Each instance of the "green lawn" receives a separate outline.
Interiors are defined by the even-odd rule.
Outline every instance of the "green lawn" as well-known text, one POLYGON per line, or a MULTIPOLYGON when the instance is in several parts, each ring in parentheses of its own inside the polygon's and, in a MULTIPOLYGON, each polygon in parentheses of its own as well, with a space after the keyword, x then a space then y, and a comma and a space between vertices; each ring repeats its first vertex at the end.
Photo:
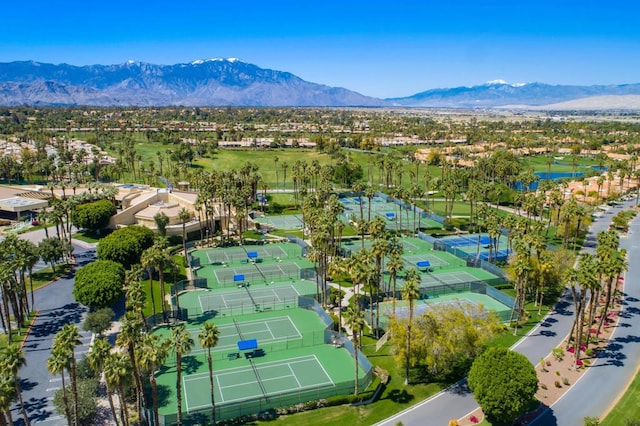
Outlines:
MULTIPOLYGON (((526 170, 532 168, 534 172, 538 172, 547 173, 547 155, 538 155, 540 156, 524 157, 522 159, 523 170, 526 170)), ((558 164, 552 164, 550 171, 555 172, 569 173, 574 171, 574 168, 572 164, 572 155, 555 155, 555 157, 565 157, 561 160, 557 160, 558 164)), ((594 159, 590 157, 583 157, 579 156, 577 159, 577 164, 576 171, 585 173, 593 171, 592 166, 597 166, 598 162, 594 159)))
MULTIPOLYGON (((165 296, 170 294, 170 288, 174 283, 187 279, 186 274, 183 257, 175 254, 174 259, 178 267, 177 273, 173 274, 169 269, 165 270, 164 276, 165 280, 164 286, 165 296)), ((153 315, 153 306, 151 302, 151 296, 150 279, 142 281, 147 303, 143 311, 145 317, 153 315)), ((162 313, 162 304, 160 284, 159 283, 157 273, 153 280, 153 285, 155 308, 156 313, 162 313)), ((165 309, 169 310, 169 304, 165 299, 165 309)))
MULTIPOLYGON (((303 160, 310 164, 316 159, 320 165, 335 164, 336 160, 331 155, 319 152, 314 149, 300 148, 241 148, 227 149, 221 148, 212 156, 194 158, 193 167, 208 170, 228 170, 239 169, 247 162, 259 163, 259 172, 270 188, 293 188, 293 182, 291 178, 292 166, 298 160, 303 160), (283 164, 288 164, 285 180, 283 164), (278 162, 273 161, 278 156, 278 162)), ((368 182, 370 179, 375 189, 380 189, 383 182, 379 168, 373 163, 378 156, 389 156, 399 151, 391 149, 386 149, 380 152, 374 153, 346 150, 342 151, 347 155, 357 164, 361 165, 363 172, 363 181, 368 182)), ((142 157, 142 162, 145 166, 151 161, 156 163, 155 170, 159 172, 158 152, 164 152, 174 149, 174 145, 161 143, 147 140, 144 134, 136 133, 132 135, 134 139, 136 152, 142 157)), ((440 167, 421 164, 417 167, 418 182, 422 185, 427 167, 432 178, 442 176, 440 167)), ((416 165, 400 159, 398 159, 404 171, 402 185, 408 188, 411 184, 410 173, 416 173, 416 165)), ((108 151, 111 156, 118 157, 118 149, 121 145, 121 141, 114 141, 108 151)), ((127 172, 122 177, 122 181, 134 181, 133 176, 127 172)), ((161 181, 154 184, 160 185, 161 181)), ((165 162, 164 168, 168 167, 165 162)))
POLYGON ((72 235, 72 238, 89 243, 97 243, 101 239, 108 235, 112 231, 102 231, 102 233, 98 234, 88 230, 84 230, 79 232, 72 235))
POLYGON ((626 426, 636 424, 640 424, 640 375, 636 375, 629 387, 613 409, 601 423, 602 426, 626 426))
MULTIPOLYGON (((12 344, 21 344, 27 336, 27 332, 30 325, 34 322, 36 317, 35 312, 31 312, 30 320, 26 320, 26 325, 19 330, 20 334, 18 334, 18 330, 16 328, 12 328, 12 344)), ((8 343, 8 334, 0 334, 0 349, 7 347, 8 343)))
MULTIPOLYGON (((64 275, 72 269, 72 265, 66 264, 57 264, 56 267, 56 271, 54 274, 51 267, 46 268, 33 273, 32 277, 33 281, 33 289, 35 290, 59 278, 64 275)), ((31 290, 30 289, 28 279, 27 282, 27 291, 31 290)))

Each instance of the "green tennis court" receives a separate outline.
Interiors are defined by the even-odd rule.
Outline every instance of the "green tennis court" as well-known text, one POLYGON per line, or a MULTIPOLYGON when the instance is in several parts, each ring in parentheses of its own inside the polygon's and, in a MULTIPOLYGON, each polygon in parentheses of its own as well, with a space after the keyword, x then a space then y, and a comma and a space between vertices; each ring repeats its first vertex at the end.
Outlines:
POLYGON ((254 218, 254 222, 267 225, 277 229, 289 230, 302 228, 303 220, 301 215, 280 215, 278 216, 272 216, 260 217, 254 218))
POLYGON ((469 282, 478 281, 479 278, 466 271, 453 271, 455 272, 430 273, 421 274, 421 286, 425 286, 445 284, 452 284, 469 282))
POLYGON ((370 212, 372 216, 377 216, 382 217, 385 221, 386 228, 395 230, 404 229, 415 229, 419 227, 438 228, 443 228, 440 223, 428 218, 421 218, 421 213, 412 211, 411 206, 403 207, 391 201, 387 201, 380 197, 372 197, 370 204, 368 198, 362 197, 345 197, 340 199, 345 209, 342 218, 344 222, 348 223, 352 215, 359 219, 360 215, 360 206, 362 203, 362 212, 364 216, 368 217, 370 212))
POLYGON ((214 272, 217 282, 223 284, 227 284, 240 281, 245 282, 261 281, 274 279, 293 278, 300 278, 300 268, 295 262, 282 262, 284 263, 266 264, 253 264, 245 267, 223 268, 215 269, 214 272))
POLYGON ((226 263, 234 261, 245 260, 249 257, 248 253, 255 253, 258 258, 269 258, 288 257, 289 255, 281 246, 275 245, 270 245, 268 246, 248 246, 209 250, 205 251, 205 252, 210 264, 222 263, 226 263))
POLYGON ((236 291, 221 292, 215 293, 201 293, 198 297, 201 313, 214 311, 221 312, 228 310, 252 306, 257 310, 266 309, 271 306, 289 303, 293 306, 297 306, 297 299, 300 294, 294 286, 281 286, 269 288, 258 288, 249 290, 249 287, 240 288, 236 291))
MULTIPOLYGON (((221 371, 214 374, 216 384, 214 392, 216 401, 222 404, 255 399, 289 393, 293 393, 310 389, 335 387, 334 383, 315 355, 310 355, 284 360, 254 364, 255 370, 248 360, 244 366, 221 371)), ((208 374, 193 374, 183 378, 186 407, 188 412, 200 410, 211 406, 209 380, 208 374)))
MULTIPOLYGON (((225 324, 217 326, 219 333, 218 344, 212 349, 215 351, 223 351, 228 352, 233 350, 237 350, 237 342, 241 340, 257 339, 261 345, 294 339, 302 339, 302 334, 298 329, 289 316, 281 316, 283 317, 267 318, 263 320, 243 321, 233 324, 225 324)), ((195 343, 191 353, 197 353, 205 351, 200 344, 198 336, 201 330, 200 328, 187 329, 195 343)))
MULTIPOLYGON (((463 291, 453 294, 442 294, 414 301, 414 318, 438 305, 446 305, 459 308, 467 311, 476 311, 481 305, 486 310, 494 312, 501 320, 506 321, 511 310, 510 307, 488 295, 469 291, 463 291)), ((379 307, 380 315, 380 323, 386 325, 393 314, 393 306, 392 302, 382 302, 379 307)), ((406 319, 409 315, 409 308, 407 300, 397 300, 395 311, 397 317, 406 319)))
MULTIPOLYGON (((402 257, 405 261, 405 266, 410 268, 411 267, 416 267, 418 262, 424 261, 428 261, 431 267, 437 267, 441 268, 447 266, 451 266, 450 261, 453 259, 445 260, 439 255, 435 253, 430 253, 426 254, 403 255, 402 257)), ((459 260, 454 262, 456 267, 460 266, 464 266, 463 260, 459 260)))

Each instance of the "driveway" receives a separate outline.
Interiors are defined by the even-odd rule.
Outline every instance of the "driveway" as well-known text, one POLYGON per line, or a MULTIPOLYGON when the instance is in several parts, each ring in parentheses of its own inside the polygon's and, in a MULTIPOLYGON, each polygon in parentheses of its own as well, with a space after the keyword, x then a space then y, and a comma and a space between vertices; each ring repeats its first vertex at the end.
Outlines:
MULTIPOLYGON (((47 286, 35 291, 35 306, 39 314, 23 347, 27 365, 20 370, 21 384, 23 391, 23 396, 29 417, 32 424, 43 423, 50 425, 66 425, 67 423, 63 417, 56 414, 53 405, 53 398, 55 390, 61 388, 61 378, 50 374, 47 369, 46 362, 50 354, 53 337, 65 324, 77 324, 80 328, 86 314, 86 308, 75 302, 72 294, 75 269, 64 277, 47 286)), ((75 246, 75 252, 79 267, 95 259, 95 249, 86 249, 75 246)), ((91 337, 91 333, 80 330, 82 344, 75 349, 76 358, 80 359, 88 350, 91 337)), ((12 413, 16 425, 24 424, 19 411, 16 407, 12 413)))

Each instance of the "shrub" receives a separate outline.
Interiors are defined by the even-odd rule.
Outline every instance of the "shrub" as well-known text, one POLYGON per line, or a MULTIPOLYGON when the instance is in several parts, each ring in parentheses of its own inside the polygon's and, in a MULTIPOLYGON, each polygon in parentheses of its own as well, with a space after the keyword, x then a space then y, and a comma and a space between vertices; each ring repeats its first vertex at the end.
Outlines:
POLYGON ((114 312, 111 308, 105 307, 89 313, 88 314, 83 325, 83 329, 86 331, 90 331, 93 333, 100 335, 106 330, 110 328, 112 320, 114 316, 114 312))
POLYGON ((584 426, 596 426, 600 425, 600 421, 599 418, 595 417, 585 417, 584 420, 584 426))
POLYGON ((563 376, 562 383, 566 386, 568 386, 570 384, 568 378, 564 377, 563 376))
POLYGON ((108 260, 98 260, 83 267, 76 273, 75 282, 73 293, 75 300, 84 305, 94 309, 99 309, 113 305, 123 295, 123 288, 125 273, 124 268, 118 263, 108 260))
POLYGON ((552 353, 555 359, 558 360, 558 361, 563 359, 564 355, 564 351, 563 349, 558 347, 559 348, 554 348, 552 351, 552 353))
POLYGON ((542 357, 540 361, 541 372, 548 372, 548 371, 545 367, 545 361, 542 357))
POLYGON ((133 225, 128 227, 117 230, 101 240, 98 244, 97 254, 99 259, 104 260, 109 260, 120 263, 127 269, 132 265, 140 262, 140 257, 143 251, 153 245, 154 233, 149 229, 142 226, 133 225))
POLYGON ((87 229, 92 231, 96 231, 107 226, 111 217, 116 214, 117 210, 113 203, 108 200, 101 200, 84 204, 77 205, 72 213, 71 219, 73 224, 80 229, 87 229))
POLYGON ((85 354, 77 363, 76 368, 76 374, 78 379, 98 379, 98 373, 92 369, 89 363, 88 359, 85 354))
POLYGON ((546 390, 549 388, 545 385, 547 384, 541 383, 540 384, 540 388, 544 390, 546 390))
MULTIPOLYGON (((77 383, 79 412, 79 424, 93 424, 92 420, 97 410, 97 401, 98 381, 95 379, 78 379, 77 383)), ((58 389, 54 395, 54 405, 58 414, 65 415, 62 389, 58 389)), ((67 394, 71 408, 72 406, 72 398, 71 385, 67 385, 67 394)), ((71 423, 71 419, 67 420, 71 423)))
POLYGON ((538 381, 535 368, 526 357, 518 353, 502 347, 491 347, 474 361, 468 376, 468 384, 473 393, 476 400, 489 418, 499 422, 510 423, 528 410, 538 388, 538 381))
POLYGON ((562 385, 559 380, 556 380, 554 383, 556 388, 562 388, 562 385))

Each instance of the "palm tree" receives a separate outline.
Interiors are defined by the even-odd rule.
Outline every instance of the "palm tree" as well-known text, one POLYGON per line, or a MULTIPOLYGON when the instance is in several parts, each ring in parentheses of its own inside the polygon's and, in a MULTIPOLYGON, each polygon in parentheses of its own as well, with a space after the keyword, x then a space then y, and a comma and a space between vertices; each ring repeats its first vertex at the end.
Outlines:
MULTIPOLYGON (((105 362, 112 348, 106 339, 98 338, 94 342, 87 356, 89 364, 94 371, 103 373, 105 362)), ((107 381, 105 376, 106 390, 109 404, 116 426, 118 426, 116 409, 113 400, 112 389, 109 381, 107 381)))
POLYGON ((156 314, 155 303, 155 299, 153 287, 153 270, 155 266, 156 260, 156 255, 152 246, 144 251, 141 255, 140 261, 142 266, 147 270, 149 277, 149 287, 150 291, 152 308, 154 318, 156 314))
POLYGON ((354 395, 358 397, 359 389, 359 372, 358 351, 360 344, 361 334, 364 327, 364 313, 355 304, 349 306, 345 311, 344 316, 346 324, 352 331, 354 352, 355 374, 355 382, 354 395))
POLYGON ((219 338, 219 332, 217 327, 212 323, 204 323, 198 336, 201 346, 207 350, 207 359, 209 374, 212 409, 212 424, 215 425, 216 423, 215 400, 214 393, 214 382, 211 349, 217 345, 219 338))
POLYGON ((9 426, 13 426, 13 420, 11 414, 11 405, 15 397, 15 389, 12 376, 8 371, 0 371, 0 424, 4 425, 9 424, 9 426))
POLYGON ((143 406, 145 406, 142 379, 139 365, 136 357, 137 349, 141 341, 142 337, 141 333, 143 320, 140 320, 139 317, 132 317, 125 315, 121 320, 121 328, 116 339, 116 344, 120 347, 125 348, 129 356, 132 367, 134 380, 136 391, 136 404, 138 411, 138 418, 143 420, 143 406))
POLYGON ((161 339, 158 335, 152 334, 145 334, 137 348, 136 358, 139 365, 148 372, 151 386, 153 406, 154 425, 159 425, 158 400, 158 396, 157 383, 155 375, 158 368, 165 362, 167 355, 167 345, 165 340, 161 339))
POLYGON ((22 415, 26 426, 30 426, 30 423, 24 404, 20 386, 20 379, 18 375, 20 368, 26 365, 26 361, 24 354, 19 345, 8 345, 0 354, 0 371, 11 375, 13 379, 15 390, 15 394, 18 396, 20 409, 22 415))
POLYGON ((176 367, 177 377, 176 381, 177 399, 177 408, 178 412, 177 421, 178 426, 182 426, 182 357, 190 352, 194 344, 194 340, 192 339, 190 334, 186 329, 184 323, 171 329, 171 333, 169 339, 170 348, 174 350, 176 358, 176 367))
POLYGON ((407 325, 406 342, 405 377, 405 385, 409 384, 410 353, 410 343, 412 323, 413 319, 414 301, 420 297, 419 289, 420 275, 417 269, 412 268, 407 271, 405 276, 403 289, 402 290, 402 296, 404 300, 407 300, 409 307, 409 316, 407 325))
POLYGON ((54 339, 53 346, 59 346, 63 353, 67 354, 67 368, 70 378, 73 401, 73 416, 74 422, 77 426, 79 419, 79 407, 76 372, 76 360, 74 352, 76 347, 81 344, 79 331, 76 325, 72 324, 65 324, 61 330, 54 339))
MULTIPOLYGON (((125 398, 125 385, 128 381, 130 377, 132 367, 129 356, 121 352, 116 352, 108 355, 105 360, 103 370, 104 368, 104 377, 108 388, 117 388, 120 402, 120 414, 122 423, 124 426, 128 426, 129 422, 129 418, 127 404, 125 398)), ((114 411, 114 421, 116 419, 114 411)))
POLYGON ((186 245, 186 222, 191 219, 191 213, 183 207, 178 213, 178 217, 182 222, 182 237, 184 257, 185 263, 185 267, 189 267, 187 252, 186 245))
MULTIPOLYGON (((74 424, 71 414, 67 392, 67 389, 65 381, 65 372, 68 362, 68 355, 59 345, 55 345, 55 339, 52 348, 51 355, 47 360, 47 368, 50 373, 54 374, 60 374, 62 382, 62 394, 65 416, 70 424, 74 424)), ((0 391, 0 395, 4 394, 0 391)))
POLYGON ((130 270, 125 271, 125 282, 126 290, 125 305, 126 309, 135 313, 144 325, 147 332, 149 331, 145 319, 143 310, 146 305, 146 294, 144 291, 141 280, 143 270, 139 263, 131 266, 130 270))
POLYGON ((393 317, 395 317, 396 309, 397 287, 397 277, 398 273, 404 268, 404 262, 401 256, 401 253, 397 250, 392 250, 389 260, 386 265, 387 269, 390 274, 390 279, 393 283, 392 309, 393 317))

